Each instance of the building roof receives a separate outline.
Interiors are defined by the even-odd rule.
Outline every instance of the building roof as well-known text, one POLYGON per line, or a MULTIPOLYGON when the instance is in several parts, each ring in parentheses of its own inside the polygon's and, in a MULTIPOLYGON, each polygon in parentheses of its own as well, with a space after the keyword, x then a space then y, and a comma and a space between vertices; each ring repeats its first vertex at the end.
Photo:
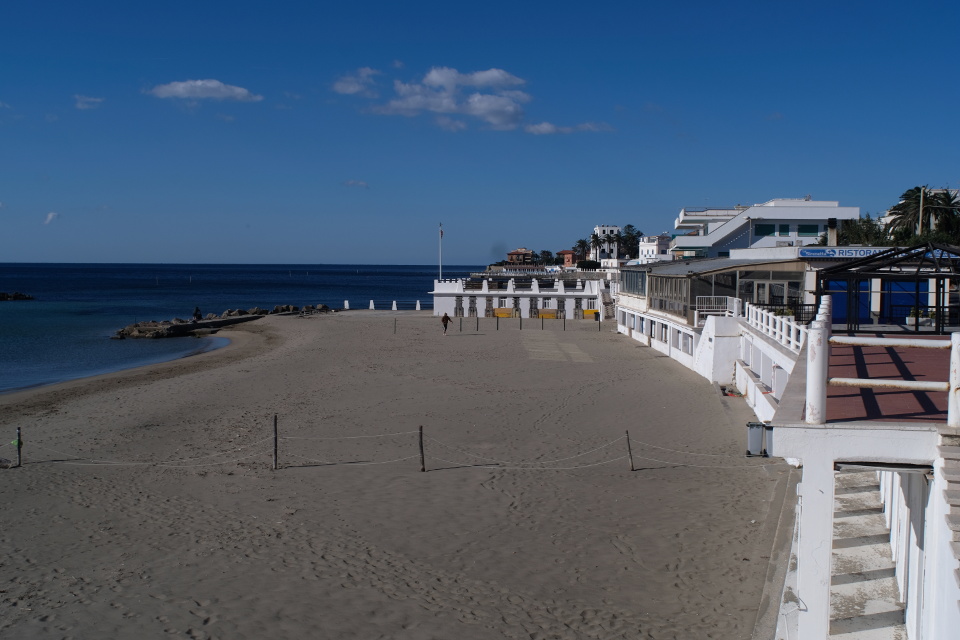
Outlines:
POLYGON ((783 259, 713 258, 677 260, 641 265, 627 265, 622 269, 634 271, 648 271, 655 275, 674 276, 686 276, 694 274, 700 274, 727 270, 744 266, 754 267, 773 264, 785 264, 798 262, 797 258, 783 259))

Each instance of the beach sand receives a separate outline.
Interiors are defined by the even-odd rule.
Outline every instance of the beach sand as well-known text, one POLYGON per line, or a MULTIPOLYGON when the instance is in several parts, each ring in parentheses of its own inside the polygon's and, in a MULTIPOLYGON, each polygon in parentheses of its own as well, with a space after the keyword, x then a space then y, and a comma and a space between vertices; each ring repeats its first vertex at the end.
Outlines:
MULTIPOLYGON (((220 332, 234 339, 231 347, 177 361, 0 397, 0 442, 9 442, 22 426, 25 466, 0 472, 2 559, 0 563, 0 638, 141 638, 750 638, 757 617, 772 544, 769 522, 780 514, 775 495, 787 466, 744 457, 745 423, 754 417, 741 400, 721 397, 707 381, 653 350, 590 322, 540 322, 490 321, 456 320, 445 337, 438 319, 426 313, 354 311, 315 317, 275 316, 220 332), (278 415, 281 470, 272 471, 273 415, 278 415), (427 473, 421 473, 416 430, 424 426, 427 473), (623 434, 629 428, 637 470, 631 473, 623 434)), ((16 456, 8 444, 0 457, 16 456)))

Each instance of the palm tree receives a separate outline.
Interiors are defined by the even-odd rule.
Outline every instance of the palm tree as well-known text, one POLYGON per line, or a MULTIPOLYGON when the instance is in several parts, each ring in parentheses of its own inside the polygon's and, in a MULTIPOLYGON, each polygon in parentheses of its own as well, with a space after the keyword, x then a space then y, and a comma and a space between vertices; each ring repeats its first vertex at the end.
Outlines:
POLYGON ((590 248, 590 242, 586 239, 577 240, 572 249, 576 253, 578 260, 585 260, 588 252, 590 248))
POLYGON ((606 252, 608 258, 615 254, 616 248, 616 243, 615 234, 611 233, 606 233, 602 238, 605 246, 606 252))
POLYGON ((599 259, 600 249, 603 244, 603 239, 596 233, 592 233, 590 239, 590 245, 592 249, 596 252, 596 258, 599 259))
POLYGON ((931 195, 932 205, 928 208, 926 203, 923 208, 930 211, 930 231, 936 230, 955 235, 960 225, 960 199, 956 190, 944 189, 931 195))
POLYGON ((615 249, 615 258, 619 258, 619 251, 620 247, 624 246, 626 241, 625 235, 621 231, 617 231, 613 236, 615 249))
POLYGON ((908 243, 920 235, 938 232, 949 235, 956 235, 960 229, 960 203, 956 191, 948 189, 939 189, 931 190, 926 185, 913 188, 903 193, 899 203, 889 210, 894 219, 888 224, 888 231, 901 243, 908 243))
POLYGON ((906 232, 919 234, 922 226, 922 208, 927 208, 920 203, 927 199, 928 189, 925 185, 912 188, 903 193, 900 198, 900 202, 890 209, 890 214, 895 217, 889 224, 889 232, 901 234, 906 232))

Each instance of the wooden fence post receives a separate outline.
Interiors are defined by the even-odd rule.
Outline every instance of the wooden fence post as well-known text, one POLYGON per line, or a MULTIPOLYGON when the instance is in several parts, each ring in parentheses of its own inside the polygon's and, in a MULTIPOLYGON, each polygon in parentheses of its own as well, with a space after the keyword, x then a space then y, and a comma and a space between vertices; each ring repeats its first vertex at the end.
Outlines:
POLYGON ((420 471, 425 473, 425 459, 424 455, 423 432, 423 427, 422 424, 419 428, 419 441, 420 457, 421 467, 420 471))
POLYGON ((17 426, 17 468, 21 467, 22 463, 22 445, 21 428, 17 426))
POLYGON ((273 462, 273 470, 278 470, 278 417, 275 413, 273 423, 274 439, 273 462))
POLYGON ((634 459, 633 459, 629 433, 627 429, 626 435, 628 450, 628 455, 629 455, 631 471, 635 471, 634 459))

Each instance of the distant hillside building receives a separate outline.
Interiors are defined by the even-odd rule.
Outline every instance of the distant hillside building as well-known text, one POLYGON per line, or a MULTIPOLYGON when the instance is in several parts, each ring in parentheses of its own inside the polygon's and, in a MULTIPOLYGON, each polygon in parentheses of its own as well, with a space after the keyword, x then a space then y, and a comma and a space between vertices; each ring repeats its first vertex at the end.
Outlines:
POLYGON ((576 252, 571 250, 562 250, 557 252, 557 257, 563 258, 563 267, 575 267, 577 262, 576 257, 576 252))
POLYGON ((638 251, 636 260, 631 262, 631 264, 646 264, 666 260, 672 260, 673 256, 670 252, 671 235, 665 232, 659 235, 645 236, 640 238, 638 251))
POLYGON ((522 247, 507 253, 507 260, 509 263, 522 264, 529 264, 533 262, 533 251, 522 247))

